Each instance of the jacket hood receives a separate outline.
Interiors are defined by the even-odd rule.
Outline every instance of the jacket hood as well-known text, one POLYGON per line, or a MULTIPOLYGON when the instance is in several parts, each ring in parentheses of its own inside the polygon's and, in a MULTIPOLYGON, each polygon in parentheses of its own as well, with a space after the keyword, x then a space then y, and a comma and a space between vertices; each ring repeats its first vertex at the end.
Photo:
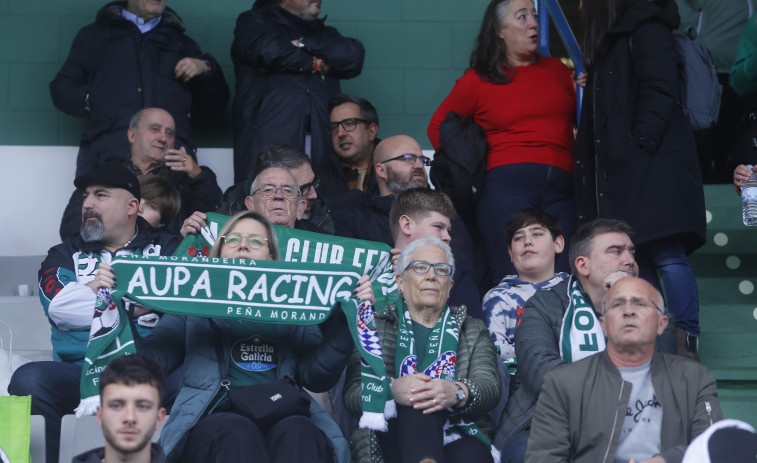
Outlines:
POLYGON ((672 29, 677 29, 680 23, 680 18, 675 0, 636 0, 625 12, 616 23, 608 32, 610 34, 623 34, 631 32, 635 29, 643 22, 652 19, 663 23, 672 29))
MULTIPOLYGON (((96 23, 112 24, 122 22, 130 22, 121 16, 121 11, 127 8, 127 2, 122 0, 118 0, 109 3, 102 7, 98 12, 96 18, 96 23)), ((164 26, 171 27, 183 33, 185 29, 182 21, 176 12, 169 7, 165 7, 160 24, 164 26)))

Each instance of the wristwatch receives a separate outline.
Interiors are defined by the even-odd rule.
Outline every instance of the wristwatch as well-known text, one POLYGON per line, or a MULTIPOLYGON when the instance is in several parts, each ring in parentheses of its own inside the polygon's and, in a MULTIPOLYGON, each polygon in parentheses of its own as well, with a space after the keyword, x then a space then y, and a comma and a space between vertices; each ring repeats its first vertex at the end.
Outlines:
POLYGON ((466 395, 464 390, 463 389, 459 384, 455 383, 457 387, 456 397, 457 399, 455 406, 457 406, 461 404, 466 399, 466 395))

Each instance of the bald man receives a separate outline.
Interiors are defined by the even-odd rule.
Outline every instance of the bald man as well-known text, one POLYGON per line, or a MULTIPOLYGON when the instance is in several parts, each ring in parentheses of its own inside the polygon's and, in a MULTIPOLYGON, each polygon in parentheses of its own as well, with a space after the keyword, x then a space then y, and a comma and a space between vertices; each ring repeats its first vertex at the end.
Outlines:
MULTIPOLYGON (((394 241, 389 224, 389 213, 396 196, 405 191, 417 188, 428 188, 428 180, 426 168, 430 163, 430 159, 424 155, 418 142, 408 135, 396 135, 382 140, 374 150, 373 163, 379 195, 372 195, 356 190, 348 191, 342 198, 331 203, 336 231, 336 235, 381 242, 394 247, 394 241)), ((473 247, 468 233, 459 217, 451 217, 450 244, 456 261, 455 280, 449 299, 451 305, 467 305, 469 315, 483 319, 483 313, 481 307, 481 291, 477 284, 476 266, 473 257, 473 247)))
POLYGON ((526 457, 526 463, 566 461, 582 462, 619 461, 658 463, 680 462, 689 443, 715 421, 722 419, 714 377, 704 366, 690 359, 655 351, 655 340, 663 331, 668 322, 662 295, 644 279, 628 277, 616 281, 605 294, 599 320, 607 340, 606 350, 576 362, 559 366, 545 376, 544 383, 535 411, 526 457))

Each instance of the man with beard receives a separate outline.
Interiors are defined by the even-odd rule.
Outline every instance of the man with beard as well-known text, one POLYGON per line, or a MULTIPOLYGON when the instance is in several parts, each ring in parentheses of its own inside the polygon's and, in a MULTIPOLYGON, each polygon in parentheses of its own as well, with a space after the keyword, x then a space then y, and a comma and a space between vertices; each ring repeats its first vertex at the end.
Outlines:
MULTIPOLYGON (((123 255, 139 255, 148 256, 171 255, 179 243, 178 237, 158 233, 143 219, 138 216, 140 197, 139 182, 133 173, 117 165, 108 165, 92 169, 76 178, 73 184, 83 191, 82 223, 80 234, 51 248, 39 271, 40 300, 51 325, 54 361, 31 362, 20 367, 11 378, 7 391, 12 395, 32 395, 32 413, 44 415, 46 424, 47 461, 58 461, 60 422, 63 415, 72 413, 79 402, 82 366, 89 337, 98 290, 113 288, 117 283, 109 263, 116 257, 123 255)), ((142 308, 135 308, 134 313, 140 335, 147 336, 159 317, 142 308)))
POLYGON ((126 355, 112 360, 100 377, 99 387, 101 404, 97 411, 97 417, 106 441, 105 447, 86 452, 74 458, 72 463, 164 463, 166 458, 162 449, 158 444, 150 444, 155 431, 161 427, 166 417, 166 409, 160 406, 160 400, 164 387, 164 380, 159 366, 151 359, 138 355, 126 355))
MULTIPOLYGON (((164 179, 176 188, 181 198, 179 213, 165 225, 167 232, 177 234, 184 220, 195 210, 214 210, 221 201, 222 191, 218 185, 215 173, 206 166, 199 166, 183 145, 178 149, 174 149, 177 138, 176 125, 170 113, 160 108, 145 108, 136 112, 131 118, 126 136, 130 145, 129 155, 124 154, 124 160, 120 163, 137 175, 145 175, 156 176, 164 179)), ((81 225, 82 191, 78 190, 72 194, 61 221, 60 232, 61 240, 73 236, 79 231, 81 225)), ((140 209, 144 208, 146 204, 140 204, 140 209)))
MULTIPOLYGON (((397 195, 412 189, 428 188, 428 180, 425 166, 429 165, 430 159, 424 155, 420 146, 414 138, 404 135, 397 135, 385 139, 377 145, 373 155, 375 174, 379 195, 372 195, 356 190, 351 190, 332 203, 336 235, 381 242, 395 247, 395 242, 390 225, 390 211, 397 195)), ((479 318, 483 318, 480 293, 476 283, 478 281, 470 236, 460 218, 454 216, 454 207, 451 214, 447 219, 452 221, 449 233, 450 245, 455 256, 456 266, 467 269, 473 284, 468 286, 465 290, 453 290, 450 296, 450 304, 457 305, 465 304, 468 308, 468 313, 479 318)))

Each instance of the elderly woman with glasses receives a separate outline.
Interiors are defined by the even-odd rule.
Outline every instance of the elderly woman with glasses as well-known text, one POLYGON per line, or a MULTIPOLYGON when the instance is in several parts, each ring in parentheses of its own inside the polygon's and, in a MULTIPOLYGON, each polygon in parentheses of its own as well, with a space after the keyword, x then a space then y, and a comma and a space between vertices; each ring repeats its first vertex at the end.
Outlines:
MULTIPOLYGON (((396 279, 402 296, 396 302, 375 313, 376 334, 380 342, 380 352, 389 382, 397 416, 388 420, 388 431, 380 432, 365 428, 357 429, 351 439, 353 461, 376 461, 377 456, 388 462, 410 461, 416 462, 428 457, 436 461, 492 461, 493 454, 489 439, 494 429, 487 412, 497 404, 502 392, 495 348, 486 328, 480 320, 467 317, 465 306, 451 307, 447 305, 454 267, 454 260, 449 246, 438 238, 422 238, 406 246, 399 256, 396 279)), ((364 387, 365 373, 359 354, 353 354, 347 373, 344 394, 345 407, 356 417, 361 415, 364 401, 379 400, 372 396, 373 386, 364 387)))
MULTIPOLYGON (((354 345, 348 330, 346 320, 340 312, 320 326, 300 326, 218 318, 166 315, 150 337, 142 340, 139 350, 158 361, 166 373, 183 367, 183 384, 161 436, 161 444, 170 461, 193 462, 224 461, 286 461, 349 462, 349 448, 337 425, 316 401, 311 401, 309 417, 298 415, 286 417, 266 429, 236 411, 229 403, 227 391, 289 377, 298 385, 317 392, 330 390, 345 366, 354 345)), ((253 260, 279 260, 279 251, 275 233, 270 222, 257 212, 245 211, 230 218, 219 233, 219 238, 210 253, 211 257, 253 260)), ((357 299, 374 302, 372 287, 367 277, 362 277, 354 293, 357 299)))

